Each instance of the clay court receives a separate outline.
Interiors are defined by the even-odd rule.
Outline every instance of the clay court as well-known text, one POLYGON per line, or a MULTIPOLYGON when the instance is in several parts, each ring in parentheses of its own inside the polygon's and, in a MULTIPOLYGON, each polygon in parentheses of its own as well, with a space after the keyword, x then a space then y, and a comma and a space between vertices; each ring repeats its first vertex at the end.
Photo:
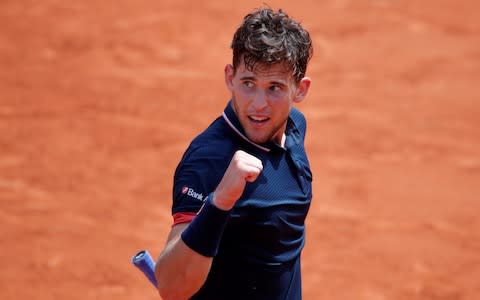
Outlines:
MULTIPOLYGON (((263 1, 55 1, 2 0, 0 4, 0 299, 93 299, 106 300, 159 299, 157 293, 129 261, 133 253, 145 247, 155 258, 163 247, 172 220, 170 210, 173 172, 189 141, 222 112, 229 95, 224 83, 223 68, 230 60, 229 40, 243 16, 263 1)), ((314 197, 307 222, 307 241, 303 254, 303 293, 306 300, 473 300, 480 299, 480 6, 476 1, 299 0, 266 2, 274 8, 283 8, 311 32, 316 53, 307 72, 314 82, 307 99, 298 106, 309 119, 306 145, 314 175, 314 197)))

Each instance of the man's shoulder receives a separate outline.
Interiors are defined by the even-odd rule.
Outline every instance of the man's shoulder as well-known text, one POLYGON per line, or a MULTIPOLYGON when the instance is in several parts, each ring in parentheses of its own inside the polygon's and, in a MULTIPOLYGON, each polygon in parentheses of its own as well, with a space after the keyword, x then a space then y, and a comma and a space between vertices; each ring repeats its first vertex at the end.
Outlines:
POLYGON ((236 148, 234 139, 230 131, 223 118, 220 117, 215 120, 203 131, 192 140, 187 150, 189 153, 204 157, 207 156, 221 158, 228 156, 236 148))
POLYGON ((192 143, 199 143, 207 141, 214 142, 222 142, 225 138, 227 134, 227 127, 225 122, 223 118, 222 117, 218 117, 192 140, 192 143))
POLYGON ((306 119, 303 113, 298 109, 294 107, 293 107, 290 112, 290 118, 296 123, 306 123, 306 119))
POLYGON ((296 108, 292 108, 290 112, 290 119, 293 123, 294 127, 299 130, 302 134, 302 136, 304 136, 306 132, 307 126, 307 121, 304 115, 301 111, 296 108))

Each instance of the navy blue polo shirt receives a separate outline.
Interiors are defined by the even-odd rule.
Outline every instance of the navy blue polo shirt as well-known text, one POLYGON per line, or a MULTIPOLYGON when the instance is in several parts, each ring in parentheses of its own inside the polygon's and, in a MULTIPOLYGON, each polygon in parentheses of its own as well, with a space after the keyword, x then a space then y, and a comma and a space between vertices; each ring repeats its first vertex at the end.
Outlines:
POLYGON ((239 149, 255 156, 263 162, 263 170, 254 183, 247 183, 244 192, 233 208, 224 232, 217 255, 213 259, 212 267, 204 285, 191 299, 242 299, 297 300, 301 298, 300 255, 305 239, 305 220, 312 197, 312 175, 304 146, 306 123, 304 116, 296 109, 292 108, 287 122, 285 147, 272 142, 264 144, 257 144, 247 139, 230 101, 222 116, 216 119, 207 129, 194 139, 184 154, 175 172, 174 180, 172 212, 177 223, 190 221, 202 206, 208 194, 214 191, 222 178, 235 152, 239 149))

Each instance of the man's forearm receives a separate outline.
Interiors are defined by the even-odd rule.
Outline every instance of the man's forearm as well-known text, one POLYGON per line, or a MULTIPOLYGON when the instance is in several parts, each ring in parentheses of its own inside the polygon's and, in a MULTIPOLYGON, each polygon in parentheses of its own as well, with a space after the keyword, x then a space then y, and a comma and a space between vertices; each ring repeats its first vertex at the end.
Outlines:
POLYGON ((181 239, 181 233, 189 224, 182 224, 177 226, 172 231, 169 237, 165 248, 160 255, 155 268, 155 274, 158 284, 158 289, 160 294, 164 300, 177 300, 190 298, 194 293, 198 291, 205 281, 211 266, 212 258, 203 256, 189 248, 181 239))

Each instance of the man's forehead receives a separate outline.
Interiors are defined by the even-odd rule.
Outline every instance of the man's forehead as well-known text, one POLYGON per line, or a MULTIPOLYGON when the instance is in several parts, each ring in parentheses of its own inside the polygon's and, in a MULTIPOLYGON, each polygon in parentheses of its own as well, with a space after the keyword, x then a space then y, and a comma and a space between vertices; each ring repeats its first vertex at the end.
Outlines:
POLYGON ((285 80, 292 78, 293 80, 293 73, 286 64, 282 63, 268 64, 261 64, 259 63, 251 67, 247 66, 245 63, 241 63, 237 71, 239 73, 243 76, 258 77, 280 77, 285 80))

